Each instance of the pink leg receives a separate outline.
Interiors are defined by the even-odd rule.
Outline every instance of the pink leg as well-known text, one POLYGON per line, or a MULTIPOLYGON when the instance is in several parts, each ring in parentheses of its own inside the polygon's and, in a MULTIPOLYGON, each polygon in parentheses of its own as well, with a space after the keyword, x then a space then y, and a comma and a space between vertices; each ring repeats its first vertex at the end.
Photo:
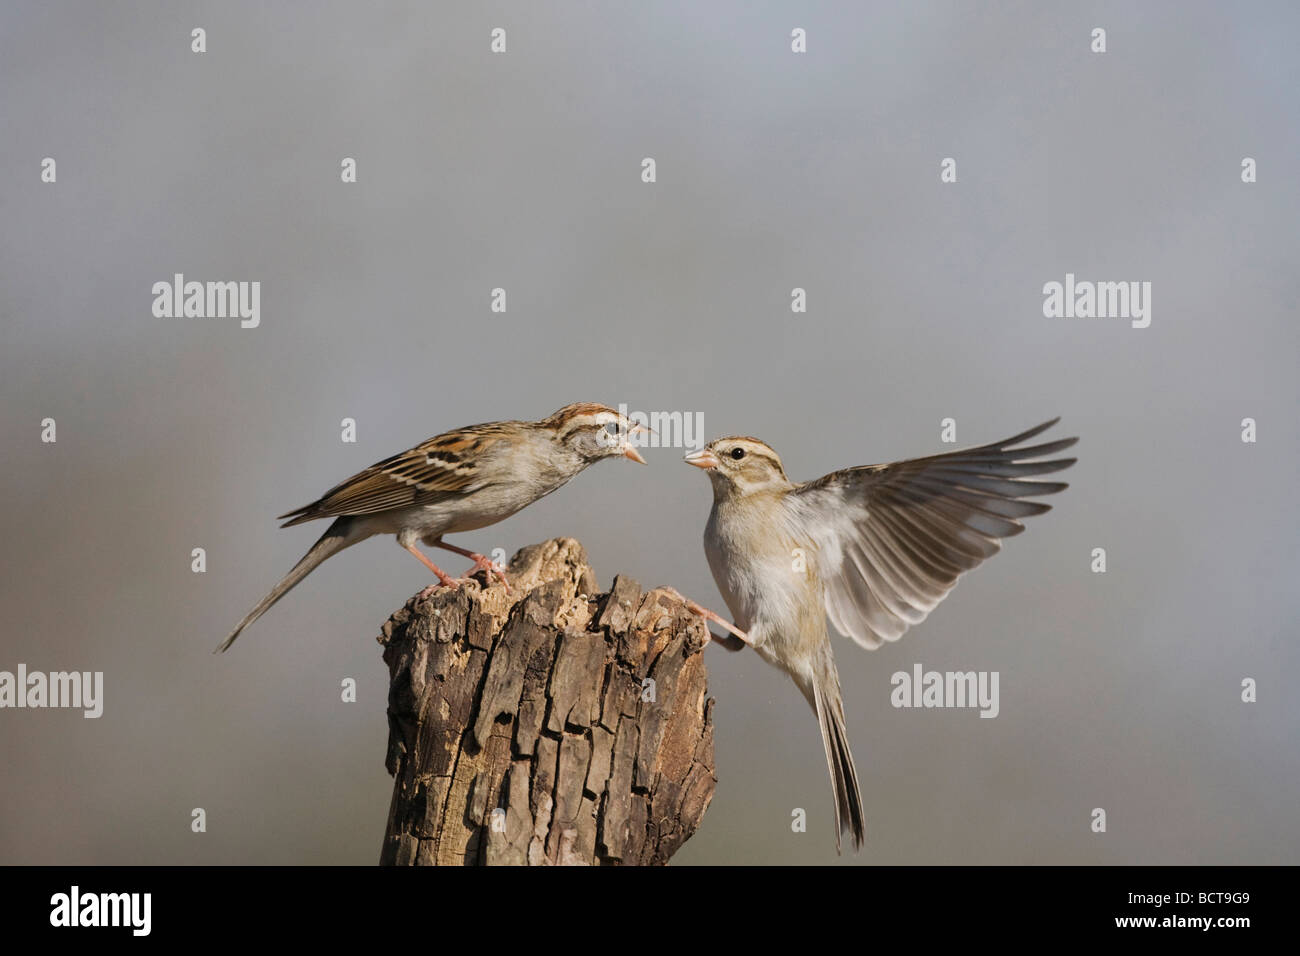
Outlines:
POLYGON ((486 570, 491 575, 495 575, 506 587, 507 592, 509 592, 509 583, 506 575, 494 562, 482 555, 450 544, 438 538, 434 545, 471 559, 475 562, 474 567, 466 574, 471 574, 479 570, 486 570))
POLYGON ((709 632, 712 638, 730 649, 736 649, 733 640, 737 639, 746 645, 752 646, 749 636, 724 618, 682 595, 674 589, 668 589, 682 601, 689 610, 717 624, 732 635, 733 639, 721 639, 709 632))
POLYGON ((438 567, 412 544, 404 547, 437 576, 439 582, 437 586, 431 585, 423 590, 420 594, 421 599, 426 599, 438 586, 447 587, 457 587, 458 583, 438 567))

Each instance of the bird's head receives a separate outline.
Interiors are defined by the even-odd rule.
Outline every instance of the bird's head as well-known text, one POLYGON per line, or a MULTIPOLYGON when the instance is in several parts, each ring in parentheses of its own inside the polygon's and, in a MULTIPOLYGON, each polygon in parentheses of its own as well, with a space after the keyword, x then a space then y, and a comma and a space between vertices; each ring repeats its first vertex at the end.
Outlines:
POLYGON ((713 484, 716 498, 728 495, 746 496, 757 493, 785 491, 792 487, 777 453, 766 443, 756 438, 733 436, 714 440, 703 448, 686 454, 683 461, 706 471, 713 484))
POLYGON ((595 403, 575 403, 560 409, 539 424, 552 432, 556 441, 570 450, 587 464, 609 457, 624 457, 642 464, 647 464, 635 447, 638 437, 649 432, 648 428, 631 420, 614 409, 595 403))

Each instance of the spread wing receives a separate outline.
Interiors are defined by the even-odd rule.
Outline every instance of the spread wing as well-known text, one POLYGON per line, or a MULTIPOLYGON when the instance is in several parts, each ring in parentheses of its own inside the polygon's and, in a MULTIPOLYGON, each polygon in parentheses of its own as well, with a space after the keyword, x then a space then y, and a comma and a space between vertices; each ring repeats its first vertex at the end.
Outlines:
POLYGON ((1050 505, 1024 499, 1059 492, 1068 486, 1062 482, 1025 480, 1072 466, 1077 458, 1038 460, 1075 445, 1077 437, 1013 449, 1057 423, 1057 418, 1010 438, 978 447, 889 464, 848 468, 796 487, 789 499, 800 522, 812 532, 827 563, 824 573, 826 611, 838 631, 870 649, 897 639, 912 625, 920 623, 952 589, 960 576, 1000 550, 1002 539, 1022 532, 1022 518, 1049 511, 1050 505))
POLYGON ((523 423, 491 423, 451 431, 430 439, 411 449, 372 465, 328 491, 318 501, 280 516, 289 519, 282 528, 323 517, 372 514, 390 509, 429 503, 448 496, 466 494, 480 489, 490 483, 478 468, 484 457, 509 434, 509 428, 523 423))

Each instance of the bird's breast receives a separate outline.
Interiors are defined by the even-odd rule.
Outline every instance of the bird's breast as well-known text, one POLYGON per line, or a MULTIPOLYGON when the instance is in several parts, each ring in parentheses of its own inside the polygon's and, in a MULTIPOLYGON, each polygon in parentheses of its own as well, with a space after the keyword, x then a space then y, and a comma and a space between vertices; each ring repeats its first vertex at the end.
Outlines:
POLYGON ((810 542, 803 541, 779 523, 761 519, 748 509, 715 504, 705 534, 705 550, 714 579, 738 626, 760 641, 766 635, 776 635, 805 630, 809 614, 821 615, 821 589, 816 573, 816 554, 810 542))

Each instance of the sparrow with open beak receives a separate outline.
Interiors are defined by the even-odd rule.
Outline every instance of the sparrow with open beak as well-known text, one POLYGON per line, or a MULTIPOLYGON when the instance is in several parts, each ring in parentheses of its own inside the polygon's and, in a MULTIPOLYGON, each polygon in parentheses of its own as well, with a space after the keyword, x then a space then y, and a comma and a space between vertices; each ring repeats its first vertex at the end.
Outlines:
POLYGON ((325 493, 319 500, 279 517, 289 519, 282 528, 330 516, 335 519, 306 555, 235 628, 217 650, 225 651, 244 630, 327 558, 375 534, 395 534, 397 541, 435 574, 441 587, 458 584, 415 547, 418 541, 473 559, 473 570, 485 569, 505 582, 505 574, 482 555, 442 541, 445 534, 475 530, 497 523, 557 489, 593 463, 606 458, 623 457, 645 464, 633 441, 649 430, 612 409, 595 403, 570 404, 538 422, 510 421, 481 424, 446 432, 365 469, 325 493))
POLYGON ((1022 532, 1021 519, 1050 510, 1049 505, 1024 499, 1063 491, 1066 483, 1025 480, 1069 467, 1076 458, 1038 460, 1074 445, 1075 437, 1014 449, 1054 424, 1056 419, 1000 442, 925 458, 841 470, 802 485, 790 482, 775 451, 757 438, 725 437, 685 456, 686 461, 708 472, 715 497, 703 539, 712 574, 737 626, 733 631, 768 661, 791 676, 817 714, 835 794, 836 844, 847 828, 856 848, 864 842, 865 826, 857 777, 846 734, 839 679, 826 626, 827 616, 840 633, 869 649, 899 638, 911 625, 920 624, 955 585, 960 576, 1000 550, 1000 539, 1022 532))

